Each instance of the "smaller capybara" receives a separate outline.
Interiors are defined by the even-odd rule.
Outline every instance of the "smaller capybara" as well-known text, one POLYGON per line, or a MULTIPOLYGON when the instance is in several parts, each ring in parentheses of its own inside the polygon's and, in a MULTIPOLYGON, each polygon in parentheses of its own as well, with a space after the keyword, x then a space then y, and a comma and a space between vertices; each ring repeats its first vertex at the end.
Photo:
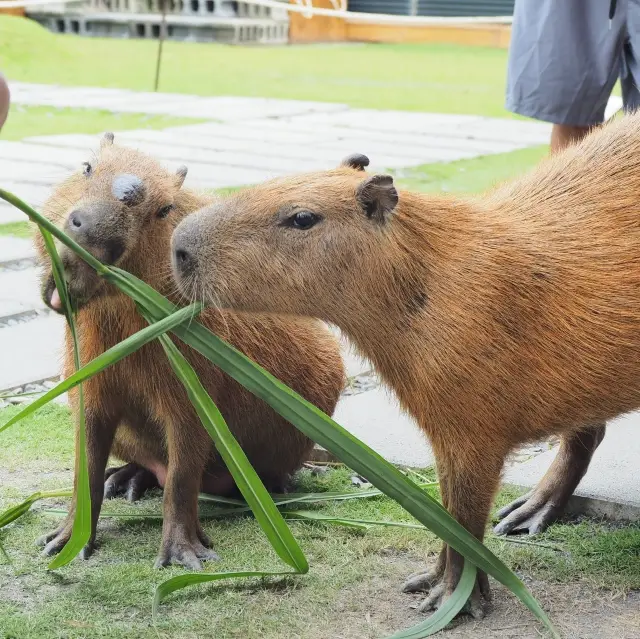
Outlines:
MULTIPOLYGON (((266 182, 184 219, 173 234, 174 272, 181 290, 189 297, 188 281, 212 304, 241 311, 288 313, 317 317, 338 325, 372 362, 428 436, 436 456, 443 500, 451 515, 482 540, 506 455, 517 445, 559 433, 564 440, 553 468, 532 495, 512 505, 513 513, 501 524, 501 531, 541 526, 557 515, 585 471, 610 419, 640 406, 640 117, 634 114, 596 131, 581 143, 545 161, 527 175, 484 196, 470 200, 396 191, 392 176, 364 174, 367 158, 353 155, 338 169, 266 182)), ((406 590, 431 590, 421 609, 435 608, 458 582, 463 562, 458 554, 445 547, 433 571, 412 576, 406 590)), ((471 599, 471 613, 482 615, 482 595, 489 595, 486 575, 481 576, 471 599)))
MULTIPOLYGON (((164 488, 162 543, 157 566, 175 562, 192 569, 201 569, 201 560, 216 558, 198 522, 197 503, 199 490, 225 496, 235 491, 235 484, 156 340, 84 383, 88 463, 92 508, 92 536, 82 555, 87 556, 93 551, 96 525, 104 497, 123 493, 135 500, 146 488, 159 485, 164 488), (124 467, 105 470, 110 453, 127 463, 124 467)), ((113 143, 113 134, 106 134, 96 157, 59 185, 44 205, 44 214, 101 261, 124 268, 177 302, 175 285, 171 277, 170 241, 174 228, 184 216, 213 201, 213 197, 181 188, 187 172, 184 167, 171 174, 151 157, 113 143)), ((233 314, 209 309, 200 314, 199 320, 327 413, 333 412, 343 387, 345 375, 337 341, 321 322, 304 318, 233 314)), ((177 342, 216 404, 262 480, 273 491, 283 491, 290 475, 300 468, 314 444, 268 406, 184 344, 177 342)), ((130 299, 103 280, 71 251, 61 246, 60 253, 71 297, 78 307, 77 326, 83 365, 147 325, 130 299)), ((61 302, 42 241, 38 235, 37 246, 45 267, 42 282, 42 297, 53 310, 61 311, 61 302)), ((73 520, 73 503, 69 516, 59 529, 43 538, 46 555, 58 552, 69 538, 73 520)), ((73 371, 73 347, 67 330, 65 376, 73 371)), ((76 417, 78 409, 76 393, 70 395, 76 417)))

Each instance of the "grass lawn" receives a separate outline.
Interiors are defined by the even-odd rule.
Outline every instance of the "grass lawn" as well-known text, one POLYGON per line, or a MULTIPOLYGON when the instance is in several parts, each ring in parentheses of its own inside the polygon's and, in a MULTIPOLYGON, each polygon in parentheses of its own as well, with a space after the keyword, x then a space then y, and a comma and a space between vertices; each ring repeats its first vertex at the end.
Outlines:
MULTIPOLYGON (((504 98, 507 52, 501 49, 438 44, 428 45, 390 45, 362 44, 262 47, 170 42, 165 42, 160 91, 203 95, 232 95, 344 102, 356 107, 478 114, 511 118, 503 106, 504 98)), ((152 91, 158 43, 151 41, 90 38, 54 35, 30 20, 0 15, 0 69, 10 80, 61 84, 116 87, 152 91)))
MULTIPOLYGON (((160 542, 161 524, 158 519, 142 519, 141 514, 160 514, 161 496, 157 491, 134 506, 117 499, 106 503, 102 513, 139 515, 127 518, 104 518, 100 524, 98 552, 87 563, 79 560, 53 574, 45 571, 46 563, 34 545, 35 538, 57 525, 59 518, 44 509, 66 504, 62 501, 43 502, 1 534, 0 540, 12 563, 0 562, 0 637, 22 639, 108 637, 112 639, 235 637, 246 639, 365 637, 380 637, 422 618, 411 608, 420 598, 399 593, 404 576, 435 556, 440 543, 425 530, 373 527, 363 533, 342 527, 294 522, 290 524, 312 567, 307 576, 262 581, 236 581, 181 591, 167 599, 153 625, 150 610, 153 587, 168 576, 182 574, 180 567, 158 572, 151 567, 160 542)), ((618 527, 592 521, 556 525, 529 546, 489 537, 489 546, 524 577, 537 595, 545 597, 551 583, 556 589, 584 588, 606 598, 640 588, 640 526, 618 527)), ((71 485, 73 438, 68 408, 52 404, 0 436, 0 509, 8 506, 35 490, 60 488, 71 485)), ((222 561, 208 566, 210 570, 283 569, 254 520, 245 517, 204 522, 222 561)), ((322 505, 319 512, 357 519, 412 521, 400 507, 386 497, 322 505)), ((349 490, 350 473, 339 469, 319 478, 304 470, 297 479, 299 491, 349 490)), ((503 491, 497 500, 500 505, 514 496, 513 491, 503 491)), ((17 410, 10 408, 0 411, 0 424, 17 410)), ((501 588, 495 587, 498 597, 515 606, 501 588)), ((203 519, 209 509, 203 506, 203 519)))
POLYGON ((0 135, 1 140, 19 140, 25 137, 75 133, 96 134, 111 130, 120 131, 136 129, 159 129, 186 124, 192 124, 203 121, 189 118, 181 118, 159 115, 133 114, 128 113, 124 114, 92 109, 60 109, 44 106, 25 106, 13 103, 6 123, 0 135))

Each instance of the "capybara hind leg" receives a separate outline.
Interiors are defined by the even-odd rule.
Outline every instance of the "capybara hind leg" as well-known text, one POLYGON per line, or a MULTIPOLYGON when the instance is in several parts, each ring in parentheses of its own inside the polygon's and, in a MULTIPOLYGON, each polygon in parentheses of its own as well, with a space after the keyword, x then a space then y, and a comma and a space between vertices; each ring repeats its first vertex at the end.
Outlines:
POLYGON ((607 426, 603 423, 580 431, 567 434, 562 437, 561 446, 551 466, 534 490, 514 501, 498 512, 498 518, 502 521, 493 529, 496 534, 522 533, 527 531, 531 536, 543 531, 563 514, 568 501, 589 467, 592 456, 604 437, 607 426))
MULTIPOLYGON (((96 529, 103 499, 105 470, 117 423, 115 419, 102 415, 98 415, 87 409, 85 417, 86 429, 86 450, 91 508, 91 534, 89 540, 79 555, 86 560, 92 554, 95 548, 96 529)), ((74 494, 69 512, 62 526, 53 533, 40 538, 38 542, 45 547, 43 553, 48 556, 55 554, 61 551, 71 536, 76 507, 77 488, 78 476, 74 480, 74 494)), ((76 443, 76 451, 79 449, 76 443)))
MULTIPOLYGON (((482 540, 494 493, 498 485, 504 457, 495 451, 493 456, 473 451, 456 450, 456 456, 449 454, 444 447, 434 445, 443 496, 443 502, 452 516, 477 538, 482 540)), ((429 594, 419 608, 423 612, 436 609, 451 595, 457 586, 464 566, 464 557, 446 544, 434 571, 417 575, 405 585, 405 590, 426 590, 430 585, 429 594)), ((486 574, 478 572, 475 588, 464 610, 476 618, 481 618, 484 614, 483 600, 490 600, 490 590, 486 574)))
POLYGON ((155 474, 133 462, 120 467, 114 467, 107 469, 105 474, 104 493, 104 498, 109 499, 123 494, 127 500, 131 502, 135 502, 149 490, 160 487, 155 474))
POLYGON ((211 449, 211 441, 203 427, 190 429, 181 424, 170 424, 167 428, 169 461, 165 488, 163 508, 163 533, 160 551, 155 566, 161 568, 174 562, 192 570, 202 570, 202 560, 214 560, 218 558, 215 552, 207 547, 208 541, 199 524, 198 517, 198 496, 207 459, 211 449))

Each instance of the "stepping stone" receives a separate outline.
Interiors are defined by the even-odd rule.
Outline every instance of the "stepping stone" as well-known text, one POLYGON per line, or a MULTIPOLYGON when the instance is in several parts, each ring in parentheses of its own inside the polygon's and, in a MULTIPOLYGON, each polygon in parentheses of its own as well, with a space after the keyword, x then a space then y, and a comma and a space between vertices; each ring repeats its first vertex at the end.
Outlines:
POLYGON ((16 271, 0 271, 0 318, 27 311, 46 308, 40 297, 40 283, 38 270, 33 268, 16 271))
POLYGON ((10 223, 27 221, 28 218, 20 211, 11 205, 5 202, 0 200, 0 226, 6 224, 10 223))
MULTIPOLYGON (((606 436, 596 451, 587 472, 570 501, 569 511, 624 520, 640 521, 640 412, 634 412, 612 421, 608 424, 606 436)), ((529 489, 535 486, 547 470, 555 457, 557 448, 538 455, 527 461, 509 468, 505 474, 504 482, 510 484, 529 489)))
POLYGON ((425 467, 434 463, 434 457, 426 438, 412 419, 402 411, 396 399, 383 389, 378 388, 355 395, 342 397, 334 415, 334 420, 391 462, 397 464, 418 467, 425 467))
POLYGON ((58 165, 53 164, 30 162, 18 162, 7 159, 0 159, 0 173, 6 181, 20 182, 24 182, 41 185, 52 185, 68 176, 68 171, 58 165))
POLYGON ((66 173, 78 169, 84 160, 90 159, 89 155, 79 150, 73 150, 57 148, 50 145, 43 145, 21 142, 14 142, 0 141, 0 159, 23 163, 28 163, 27 171, 33 162, 61 167, 66 173))
POLYGON ((12 327, 0 328, 0 353, 2 353, 2 365, 0 369, 0 391, 33 382, 53 377, 60 374, 63 350, 63 339, 65 327, 65 321, 63 317, 54 315, 36 319, 12 327))
MULTIPOLYGON (((229 154, 220 152, 217 163, 193 162, 193 149, 186 147, 176 149, 166 145, 156 145, 152 143, 143 142, 132 146, 152 155, 163 162, 169 170, 175 170, 182 164, 187 164, 189 168, 186 185, 192 188, 214 189, 229 186, 240 186, 258 183, 285 174, 281 169, 281 163, 274 158, 270 159, 265 159, 264 164, 269 165, 262 169, 255 166, 244 166, 240 163, 251 164, 245 154, 229 154), (238 162, 237 166, 230 166, 234 162, 238 162)), ((69 148, 79 148, 96 149, 100 139, 93 136, 77 134, 54 136, 40 136, 29 139, 35 142, 69 148)), ((202 153, 199 157, 206 157, 202 153)))
POLYGON ((5 263, 27 259, 35 259, 36 253, 31 240, 23 238, 18 238, 10 236, 0 236, 0 265, 5 263))
MULTIPOLYGON (((1 185, 3 189, 12 193, 33 207, 40 208, 52 192, 52 186, 22 182, 5 182, 3 181, 1 185)), ((23 213, 5 201, 0 200, 0 206, 7 207, 18 214, 14 221, 27 221, 28 217, 23 213)), ((0 221, 5 222, 4 209, 0 209, 0 221)))
MULTIPOLYGON (((241 124, 231 123, 217 123, 211 122, 163 129, 162 133, 190 136, 198 136, 229 139, 297 144, 307 144, 326 140, 322 132, 317 132, 308 128, 295 130, 279 120, 250 120, 241 124), (266 126, 260 126, 261 122, 266 126)), ((141 132, 126 132, 120 135, 125 135, 141 132)))

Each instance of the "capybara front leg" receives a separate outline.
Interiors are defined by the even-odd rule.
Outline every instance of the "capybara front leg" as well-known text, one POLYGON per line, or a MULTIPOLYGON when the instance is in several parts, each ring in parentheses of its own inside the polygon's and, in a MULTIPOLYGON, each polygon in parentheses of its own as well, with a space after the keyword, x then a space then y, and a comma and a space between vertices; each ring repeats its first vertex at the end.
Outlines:
POLYGON ((605 422, 585 429, 563 435, 560 448, 551 466, 539 483, 532 491, 517 499, 499 511, 497 516, 501 521, 494 529, 495 534, 504 534, 528 532, 530 536, 543 531, 563 514, 569 499, 588 469, 592 456, 603 439, 606 431, 605 422))
POLYGON ((198 496, 207 459, 211 446, 211 440, 204 429, 168 426, 168 446, 169 460, 163 504, 163 534, 160 552, 156 561, 156 567, 164 567, 174 562, 192 570, 202 570, 202 561, 218 559, 217 553, 208 548, 209 541, 200 526, 198 518, 198 496))
MULTIPOLYGON (((81 558, 88 559, 95 549, 95 542, 96 530, 103 499, 105 470, 117 424, 116 419, 87 410, 85 415, 86 445, 86 450, 91 506, 91 536, 80 554, 81 558)), ((53 555, 61 551, 71 537, 76 508, 77 487, 79 479, 77 475, 78 461, 77 428, 76 431, 76 470, 74 480, 74 493, 68 515, 62 525, 55 531, 40 538, 37 543, 44 546, 44 554, 48 556, 53 555)))
MULTIPOLYGON (((477 538, 482 541, 493 497, 498 485, 503 459, 500 455, 478 455, 468 452, 453 456, 446 451, 436 455, 444 503, 452 516, 477 538)), ((428 595, 419 608, 423 612, 437 609, 453 592, 457 586, 464 566, 464 557, 445 544, 434 570, 413 576, 405 586, 406 591, 428 591, 428 595)), ((467 612, 475 618, 481 618, 484 614, 483 600, 490 600, 490 590, 486 574, 478 572, 477 581, 469 601, 463 611, 467 612)))

